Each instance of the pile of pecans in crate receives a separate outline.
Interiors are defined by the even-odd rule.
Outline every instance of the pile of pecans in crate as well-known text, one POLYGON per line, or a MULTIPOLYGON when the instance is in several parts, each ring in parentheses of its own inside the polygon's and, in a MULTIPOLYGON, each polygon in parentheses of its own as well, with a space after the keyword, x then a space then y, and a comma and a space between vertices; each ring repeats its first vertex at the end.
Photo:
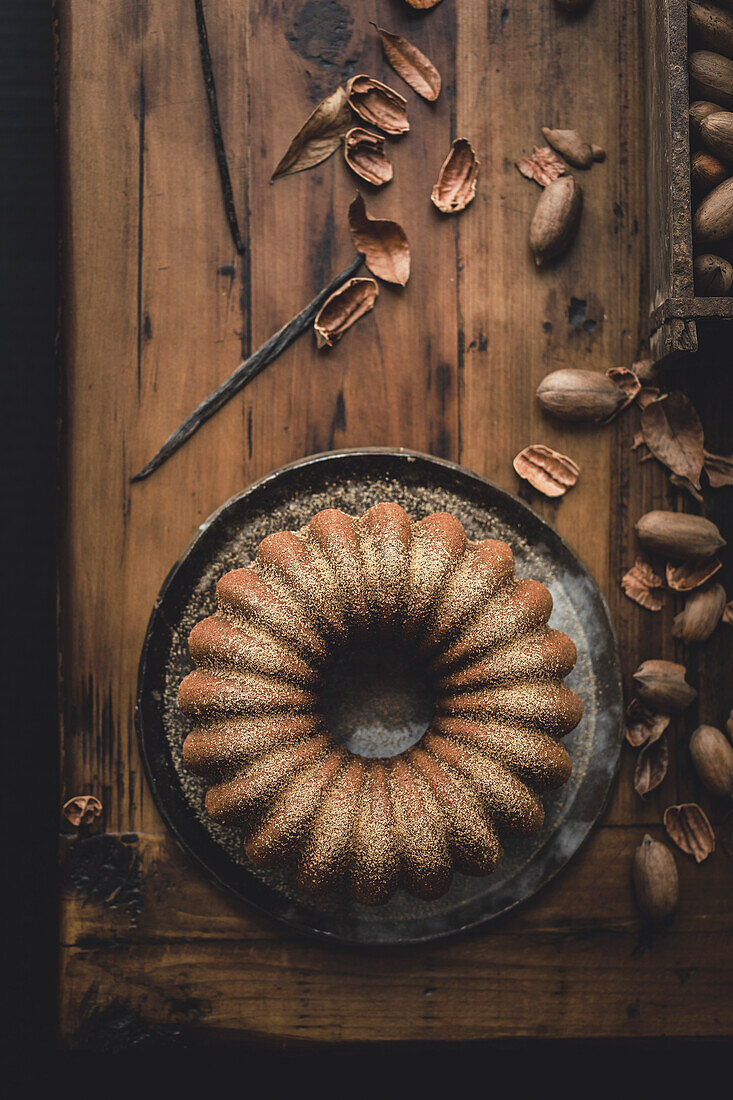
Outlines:
POLYGON ((721 296, 731 294, 733 279, 733 0, 717 0, 722 6, 689 0, 689 70, 691 103, 690 116, 692 197, 694 210, 693 225, 695 291, 700 296, 721 296))

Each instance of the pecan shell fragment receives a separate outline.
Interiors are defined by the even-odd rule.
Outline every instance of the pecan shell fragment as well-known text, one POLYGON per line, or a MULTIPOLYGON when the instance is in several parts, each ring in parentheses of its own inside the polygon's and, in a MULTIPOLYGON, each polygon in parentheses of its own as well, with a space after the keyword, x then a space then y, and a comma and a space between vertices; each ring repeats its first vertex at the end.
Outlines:
POLYGON ((346 91, 351 108, 365 121, 391 135, 406 133, 410 128, 407 116, 407 104, 405 98, 391 88, 372 77, 358 73, 347 82, 346 91))
POLYGON ((705 558, 698 558, 675 565, 671 562, 666 565, 666 578, 668 587, 675 591, 686 592, 698 588, 704 584, 722 568, 722 561, 716 556, 705 558))
POLYGON ((697 863, 704 861, 715 849, 715 836, 709 821, 701 807, 694 802, 667 807, 664 814, 664 826, 669 836, 682 851, 693 856, 697 863))
POLYGON ((344 158, 349 167, 364 180, 376 187, 381 186, 393 179, 393 167, 385 152, 385 141, 383 137, 361 127, 354 127, 346 134, 344 144, 344 158))
POLYGON ((440 170, 438 178, 431 195, 432 203, 443 213, 448 214, 457 213, 465 209, 475 197, 478 176, 479 162, 469 141, 461 138, 454 141, 451 149, 440 170))
POLYGON ((515 162, 515 166, 523 176, 536 182, 542 187, 546 187, 560 176, 565 174, 566 170, 565 166, 549 146, 545 147, 535 147, 532 156, 524 156, 515 162))
POLYGON ((100 817, 103 809, 102 804, 96 796, 86 795, 71 797, 62 807, 62 812, 71 825, 78 827, 90 825, 100 817))
POLYGON ((663 599, 653 594, 653 590, 663 588, 664 580, 655 573, 649 564, 641 559, 637 559, 636 563, 622 578, 621 585, 625 595, 646 609, 654 612, 660 611, 663 605, 663 599))
POLYGON ((327 299, 315 319, 314 328, 318 347, 333 346, 354 323, 366 313, 373 309, 380 290, 375 280, 368 278, 352 278, 327 299))

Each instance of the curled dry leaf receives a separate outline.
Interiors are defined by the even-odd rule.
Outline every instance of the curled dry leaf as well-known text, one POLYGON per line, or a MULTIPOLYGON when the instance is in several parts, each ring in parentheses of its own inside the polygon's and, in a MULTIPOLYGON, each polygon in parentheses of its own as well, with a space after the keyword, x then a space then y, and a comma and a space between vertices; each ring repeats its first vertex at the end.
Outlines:
POLYGON ((715 850, 715 837, 709 821, 701 807, 694 802, 667 807, 664 814, 664 826, 669 836, 682 851, 694 857, 697 863, 701 862, 715 850))
POLYGON ((385 152, 385 138, 360 127, 355 127, 347 132, 344 142, 344 155, 346 162, 352 170, 364 180, 375 186, 381 186, 393 179, 393 167, 385 152))
POLYGON ((573 460, 541 444, 528 446, 516 456, 513 462, 513 467, 518 475, 529 482, 533 487, 548 497, 559 497, 576 484, 580 470, 573 460))
POLYGON ((288 149, 274 171, 271 180, 311 168, 325 160, 334 153, 339 146, 342 137, 351 126, 351 116, 348 105, 346 91, 340 86, 334 93, 326 98, 318 105, 292 140, 288 149))
POLYGON ((688 478, 672 473, 669 476, 670 483, 676 488, 689 494, 699 503, 703 503, 704 499, 702 494, 692 483, 688 478))
POLYGON ((63 805, 62 812, 71 825, 77 827, 90 825, 100 817, 103 809, 102 804, 95 796, 84 795, 82 796, 74 796, 63 805))
POLYGON ((670 724, 671 719, 669 715, 659 713, 645 706, 637 699, 632 699, 627 708, 626 731, 626 739, 633 747, 640 747, 645 744, 658 740, 670 724))
POLYGON ((636 396, 636 402, 642 410, 650 404, 659 399, 661 391, 657 387, 649 386, 642 386, 636 396))
POLYGON ((404 286, 408 281, 410 273, 410 252, 406 234, 400 225, 394 221, 375 219, 368 216, 362 195, 358 194, 349 207, 348 217, 350 229, 355 246, 358 251, 364 253, 366 266, 373 274, 384 281, 404 286))
POLYGON ((697 692, 686 680, 686 670, 684 666, 670 661, 652 659, 642 663, 633 675, 639 697, 642 703, 653 710, 672 715, 683 710, 697 697, 697 692))
POLYGON ((397 92, 373 78, 363 74, 357 74, 348 81, 346 88, 349 103, 352 108, 362 119, 389 134, 396 135, 409 131, 406 100, 397 92))
POLYGON ((710 637, 720 621, 725 607, 726 595, 722 585, 715 583, 697 589, 688 596, 683 611, 674 618, 672 634, 675 638, 679 638, 687 645, 702 644, 710 637))
POLYGON ((622 578, 621 585, 625 595, 650 611, 660 611, 663 605, 663 599, 653 594, 652 590, 662 588, 665 581, 655 573, 649 564, 638 558, 636 563, 622 578))
POLYGON ((466 139, 458 139, 453 142, 451 150, 440 169, 439 176, 431 195, 432 202, 442 213, 450 214, 462 211, 475 197, 478 175, 479 162, 471 145, 466 139))
POLYGON ((441 90, 441 77, 435 66, 418 48, 399 35, 387 31, 376 24, 372 23, 380 37, 384 55, 393 69, 418 95, 431 102, 436 100, 441 90))
POLYGON ((643 462, 651 460, 653 456, 646 445, 641 431, 634 434, 631 446, 631 449, 635 451, 640 450, 639 461, 643 462))
POLYGON ((733 485, 733 455, 729 456, 716 455, 704 450, 704 468, 708 478, 711 488, 715 488, 733 485))
POLYGON ((698 415, 687 397, 679 391, 675 391, 648 405, 641 413, 641 427, 645 442, 654 456, 676 474, 689 479, 696 488, 700 489, 700 475, 704 462, 703 443, 703 429, 698 415))
POLYGON ((327 299, 315 319, 314 326, 318 347, 333 346, 354 323, 366 313, 373 309, 379 293, 378 284, 371 278, 352 278, 327 299))
POLYGON ((666 579, 668 587, 675 591, 686 592, 699 587, 704 584, 721 569, 722 563, 718 557, 697 558, 677 565, 669 562, 666 567, 666 579))
POLYGON ((669 752, 666 737, 662 736, 654 741, 650 741, 639 751, 634 777, 634 788, 642 798, 660 785, 666 776, 669 762, 669 752))
POLYGON ((565 166, 549 146, 547 147, 535 147, 532 156, 523 156, 516 163, 516 167, 523 176, 536 182, 544 188, 560 176, 565 174, 566 170, 565 166))

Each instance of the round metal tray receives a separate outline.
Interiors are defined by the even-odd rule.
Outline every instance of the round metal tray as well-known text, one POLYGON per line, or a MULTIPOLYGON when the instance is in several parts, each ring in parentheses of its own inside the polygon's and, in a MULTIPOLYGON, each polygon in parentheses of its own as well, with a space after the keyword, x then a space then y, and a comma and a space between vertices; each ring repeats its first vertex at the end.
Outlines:
POLYGON ((622 733, 622 691, 618 647, 605 600, 584 565, 556 533, 522 502, 460 466, 425 455, 401 450, 365 449, 318 454, 270 474, 227 502, 205 522, 164 583, 151 616, 140 661, 136 721, 142 757, 157 806, 176 839, 214 881, 249 904, 300 931, 361 945, 394 945, 434 940, 485 922, 532 896, 567 863, 586 837, 603 808, 618 764, 622 733), (437 510, 457 515, 472 539, 496 537, 506 540, 514 551, 518 575, 536 578, 549 587, 555 603, 551 623, 575 640, 580 658, 567 683, 581 696, 585 710, 583 721, 564 741, 573 759, 573 775, 562 788, 545 796, 546 822, 538 835, 506 842, 503 863, 487 879, 456 875, 448 893, 436 902, 420 902, 400 890, 386 906, 368 909, 338 894, 315 900, 297 892, 285 872, 261 871, 248 864, 238 830, 213 824, 203 810, 205 784, 184 769, 180 749, 190 726, 175 702, 180 681, 192 667, 186 639, 195 622, 214 611, 215 582, 225 571, 248 563, 264 535, 282 529, 297 529, 324 507, 336 507, 355 515, 382 500, 398 501, 415 519, 437 510))

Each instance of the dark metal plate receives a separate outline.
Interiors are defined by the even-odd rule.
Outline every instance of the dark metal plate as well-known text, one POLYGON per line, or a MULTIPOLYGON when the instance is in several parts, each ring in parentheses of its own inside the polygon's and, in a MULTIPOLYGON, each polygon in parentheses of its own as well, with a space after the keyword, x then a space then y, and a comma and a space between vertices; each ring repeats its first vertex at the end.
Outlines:
POLYGON ((417 453, 398 450, 366 449, 319 454, 274 472, 233 498, 208 519, 166 579, 151 616, 140 662, 136 722, 143 760, 157 806, 177 840, 200 864, 211 879, 251 905, 298 930, 365 945, 402 944, 436 939, 485 922, 528 898, 559 871, 578 849, 602 810, 617 767, 622 737, 622 687, 617 643, 604 597, 580 560, 548 525, 522 502, 461 467, 417 453), (383 499, 399 502, 415 519, 433 511, 450 511, 462 521, 471 538, 499 537, 509 542, 515 554, 518 576, 534 577, 548 586, 554 598, 552 625, 568 633, 576 643, 580 658, 567 683, 581 696, 586 711, 581 724, 563 741, 573 757, 573 775, 564 787, 545 796, 546 820, 542 832, 533 837, 507 841, 502 866, 489 878, 455 876, 449 892, 436 902, 421 902, 400 891, 385 907, 369 909, 338 895, 314 900, 296 892, 286 873, 256 870, 246 860, 238 830, 212 824, 203 810, 204 783, 183 769, 180 749, 190 726, 176 707, 178 683, 192 667, 185 639, 195 623, 214 610, 214 584, 225 571, 248 563, 264 535, 282 529, 298 529, 323 507, 337 507, 355 515, 383 499))

